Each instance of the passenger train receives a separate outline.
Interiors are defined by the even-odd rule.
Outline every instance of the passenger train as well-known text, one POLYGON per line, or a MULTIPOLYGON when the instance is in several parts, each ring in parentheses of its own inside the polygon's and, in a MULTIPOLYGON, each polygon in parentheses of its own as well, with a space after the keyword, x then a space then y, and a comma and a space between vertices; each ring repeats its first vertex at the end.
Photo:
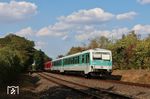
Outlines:
POLYGON ((111 75, 112 69, 112 54, 110 50, 102 49, 96 48, 98 49, 92 49, 84 51, 74 54, 70 55, 60 58, 53 60, 52 61, 51 71, 58 71, 62 73, 69 72, 79 72, 85 74, 86 76, 97 75, 103 76, 106 75, 111 75))

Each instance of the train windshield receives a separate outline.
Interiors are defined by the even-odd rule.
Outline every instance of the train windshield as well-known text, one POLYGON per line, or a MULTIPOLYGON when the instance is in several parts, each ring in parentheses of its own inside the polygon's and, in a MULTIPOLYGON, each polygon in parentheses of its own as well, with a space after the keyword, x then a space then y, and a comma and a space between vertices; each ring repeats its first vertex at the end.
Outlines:
POLYGON ((110 60, 111 58, 110 57, 110 53, 106 52, 93 52, 93 60, 110 60))

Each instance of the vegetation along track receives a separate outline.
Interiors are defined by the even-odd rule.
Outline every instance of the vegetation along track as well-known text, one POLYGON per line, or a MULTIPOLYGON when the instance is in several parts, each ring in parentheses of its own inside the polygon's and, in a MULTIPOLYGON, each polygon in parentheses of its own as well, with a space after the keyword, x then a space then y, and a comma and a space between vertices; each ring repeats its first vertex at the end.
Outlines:
POLYGON ((119 94, 114 92, 98 88, 94 88, 81 84, 76 83, 69 81, 68 81, 55 77, 54 76, 43 73, 36 73, 39 75, 43 78, 47 80, 57 84, 71 89, 87 95, 95 99, 95 98, 98 99, 133 99, 133 97, 119 94))

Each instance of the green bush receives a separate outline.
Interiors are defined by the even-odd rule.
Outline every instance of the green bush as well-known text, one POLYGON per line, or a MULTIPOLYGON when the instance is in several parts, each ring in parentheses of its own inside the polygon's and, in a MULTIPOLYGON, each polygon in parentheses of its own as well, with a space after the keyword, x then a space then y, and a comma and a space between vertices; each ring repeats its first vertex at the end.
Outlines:
POLYGON ((0 84, 6 84, 11 82, 18 77, 21 72, 21 68, 22 68, 20 61, 20 60, 17 55, 14 51, 10 50, 10 48, 4 47, 6 48, 1 48, 0 51, 0 84))

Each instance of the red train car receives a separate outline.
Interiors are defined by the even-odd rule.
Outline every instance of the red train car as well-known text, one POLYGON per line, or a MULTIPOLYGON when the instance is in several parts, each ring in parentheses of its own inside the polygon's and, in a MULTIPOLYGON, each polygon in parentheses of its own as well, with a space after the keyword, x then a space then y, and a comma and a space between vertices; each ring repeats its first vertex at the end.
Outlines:
POLYGON ((48 62, 44 63, 44 69, 46 70, 50 70, 52 66, 52 62, 50 61, 46 61, 48 62))

